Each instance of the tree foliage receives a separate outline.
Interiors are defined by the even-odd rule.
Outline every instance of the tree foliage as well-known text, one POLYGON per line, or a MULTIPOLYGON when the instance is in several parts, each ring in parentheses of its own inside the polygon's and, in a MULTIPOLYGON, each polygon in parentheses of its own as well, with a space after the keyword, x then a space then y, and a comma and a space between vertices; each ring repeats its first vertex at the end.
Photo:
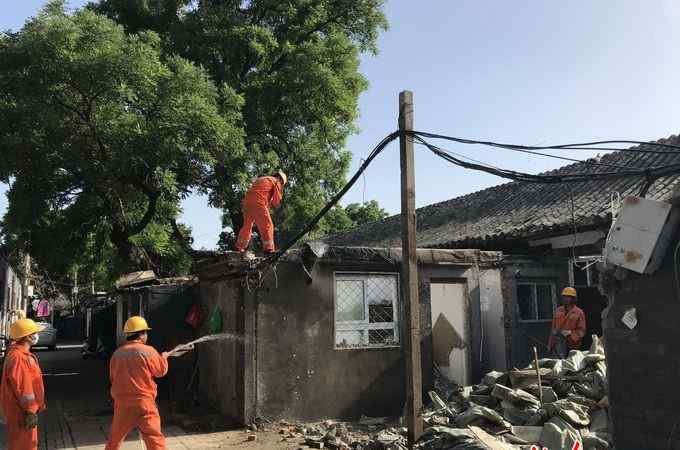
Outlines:
MULTIPOLYGON (((242 111, 246 151, 237 158, 224 161, 210 196, 210 203, 225 210, 224 225, 238 230, 241 223, 240 201, 252 178, 281 168, 289 174, 291 181, 286 191, 284 206, 274 217, 279 239, 284 239, 307 223, 343 184, 350 159, 345 143, 347 136, 355 130, 354 125, 358 112, 358 96, 368 85, 359 71, 360 52, 375 52, 378 33, 388 25, 382 10, 383 0, 179 0, 101 0, 89 6, 123 24, 129 32, 152 30, 163 36, 165 53, 180 55, 205 68, 217 85, 226 84, 244 99, 242 111)), ((331 215, 320 225, 322 229, 335 220, 331 215)))
MULTIPOLYGON (((160 35, 150 31, 128 34, 120 25, 87 9, 68 15, 61 1, 53 1, 34 19, 29 20, 21 30, 0 35, 0 180, 9 184, 9 207, 1 227, 8 246, 28 250, 47 269, 81 264, 94 266, 118 263, 121 270, 150 265, 163 271, 164 263, 171 273, 186 264, 177 243, 172 238, 180 200, 193 191, 207 193, 215 190, 218 169, 243 161, 242 98, 225 84, 216 85, 208 73, 184 58, 163 53, 160 35)), ((238 176, 229 178, 238 183, 238 176)))

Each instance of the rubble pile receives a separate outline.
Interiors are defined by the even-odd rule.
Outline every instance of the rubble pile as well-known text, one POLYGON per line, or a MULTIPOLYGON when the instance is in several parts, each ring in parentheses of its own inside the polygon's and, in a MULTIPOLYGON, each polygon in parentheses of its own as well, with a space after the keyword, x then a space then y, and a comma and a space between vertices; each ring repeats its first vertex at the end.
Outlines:
MULTIPOLYGON (((425 413, 426 431, 415 448, 423 450, 445 450, 508 449, 529 450, 534 446, 556 450, 572 450, 579 441, 578 449, 599 450, 611 448, 611 436, 608 429, 606 386, 606 364, 603 348, 595 335, 590 351, 571 351, 565 360, 543 359, 538 361, 538 371, 534 364, 522 370, 488 373, 479 385, 447 390, 437 386, 438 393, 431 392, 432 405, 425 413)), ((351 443, 350 448, 361 450, 406 450, 405 429, 388 429, 375 434, 371 440, 351 443)))

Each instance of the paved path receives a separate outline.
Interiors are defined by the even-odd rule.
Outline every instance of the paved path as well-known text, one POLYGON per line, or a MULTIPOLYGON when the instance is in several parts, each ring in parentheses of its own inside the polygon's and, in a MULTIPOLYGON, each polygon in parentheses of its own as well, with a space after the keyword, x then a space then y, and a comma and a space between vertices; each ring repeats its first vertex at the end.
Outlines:
MULTIPOLYGON (((41 351, 37 352, 45 377, 48 410, 41 415, 39 430, 39 450, 86 450, 103 449, 111 419, 112 409, 108 399, 108 385, 105 362, 95 360, 81 360, 78 348, 64 348, 53 352, 41 351)), ((163 429, 167 439, 167 450, 198 450, 218 448, 225 444, 233 432, 193 434, 186 433, 179 427, 170 426, 163 429)), ((136 430, 128 438, 121 450, 145 450, 136 430)), ((4 427, 0 425, 0 449, 7 449, 4 427)))

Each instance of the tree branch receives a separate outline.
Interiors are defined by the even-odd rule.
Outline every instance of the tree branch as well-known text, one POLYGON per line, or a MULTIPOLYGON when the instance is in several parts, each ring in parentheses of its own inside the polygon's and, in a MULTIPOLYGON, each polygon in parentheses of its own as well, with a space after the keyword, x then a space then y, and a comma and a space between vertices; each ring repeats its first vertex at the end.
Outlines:
POLYGON ((180 229, 177 223, 175 218, 170 218, 170 224, 172 228, 172 232, 173 236, 180 244, 182 248, 187 254, 193 258, 195 258, 197 254, 196 250, 194 250, 189 241, 183 234, 180 229))
POLYGON ((134 225, 130 226, 125 230, 125 234, 129 237, 133 236, 142 232, 155 216, 157 210, 158 202, 160 198, 160 192, 153 192, 147 195, 149 202, 148 201, 147 209, 143 217, 134 225))

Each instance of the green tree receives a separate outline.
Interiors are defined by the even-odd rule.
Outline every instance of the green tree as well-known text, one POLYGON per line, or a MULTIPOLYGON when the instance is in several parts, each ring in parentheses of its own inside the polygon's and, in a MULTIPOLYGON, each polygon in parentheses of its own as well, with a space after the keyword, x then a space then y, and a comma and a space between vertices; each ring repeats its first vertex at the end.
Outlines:
POLYGON ((352 222, 352 226, 354 227, 386 218, 389 214, 382 208, 376 200, 371 200, 363 204, 353 203, 346 206, 345 211, 352 222))
MULTIPOLYGON (((184 58, 162 53, 162 39, 151 30, 127 35, 122 26, 87 9, 67 15, 63 1, 52 1, 35 19, 30 19, 20 31, 0 34, 0 181, 9 183, 9 207, 2 224, 3 239, 10 247, 27 249, 46 270, 60 267, 62 274, 81 264, 94 274, 101 264, 116 264, 113 272, 151 266, 169 274, 188 265, 175 236, 182 226, 175 223, 181 199, 193 192, 210 193, 227 189, 218 182, 224 169, 244 160, 242 111, 243 99, 224 83, 215 85, 208 73, 184 58), (91 256, 100 255, 104 261, 91 256)), ((238 186, 243 175, 231 175, 227 178, 238 186)))
POLYGON ((388 26, 382 10, 383 0, 199 0, 101 0, 89 6, 123 24, 129 32, 152 30, 162 35, 166 54, 176 53, 204 67, 218 85, 226 84, 243 98, 243 130, 247 151, 238 158, 223 161, 210 196, 211 204, 224 209, 224 226, 238 230, 241 224, 240 201, 251 178, 280 168, 288 173, 291 181, 285 192, 284 207, 274 213, 278 239, 285 239, 306 224, 343 184, 350 159, 345 143, 347 136, 355 130, 354 124, 358 113, 357 99, 368 83, 359 72, 360 52, 375 52, 378 32, 388 26))

